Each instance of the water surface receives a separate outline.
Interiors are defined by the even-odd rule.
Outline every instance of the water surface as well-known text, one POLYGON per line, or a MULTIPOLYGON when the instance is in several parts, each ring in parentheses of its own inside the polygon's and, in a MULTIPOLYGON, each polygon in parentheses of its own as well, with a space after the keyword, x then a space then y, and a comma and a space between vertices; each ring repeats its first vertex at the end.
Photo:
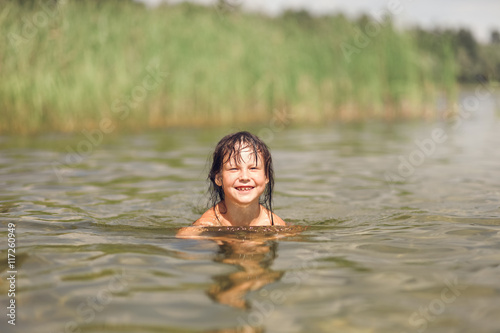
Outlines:
MULTIPOLYGON (((205 210, 207 159, 216 142, 228 130, 171 130, 146 134, 108 134, 101 138, 95 132, 92 141, 84 135, 48 135, 25 139, 0 137, 0 206, 2 259, 7 256, 7 222, 17 224, 17 326, 7 325, 4 313, 0 326, 2 332, 394 332, 499 332, 500 322, 500 125, 495 113, 495 99, 481 99, 479 108, 459 122, 332 125, 313 128, 281 128, 264 125, 254 130, 265 135, 274 157, 276 176, 275 212, 290 224, 309 227, 299 234, 275 239, 255 237, 189 240, 175 238, 176 231, 194 221, 205 210), (432 141, 436 128, 441 134, 441 142, 432 141)), ((2 260, 1 307, 7 304, 7 260, 2 260)))

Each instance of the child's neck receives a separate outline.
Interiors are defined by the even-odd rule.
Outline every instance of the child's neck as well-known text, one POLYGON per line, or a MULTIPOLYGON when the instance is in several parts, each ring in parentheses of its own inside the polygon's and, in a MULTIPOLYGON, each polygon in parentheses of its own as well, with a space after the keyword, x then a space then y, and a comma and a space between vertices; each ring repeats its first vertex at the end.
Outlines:
POLYGON ((218 211, 222 210, 224 219, 229 223, 234 226, 249 226, 257 224, 259 220, 261 213, 261 207, 258 202, 250 204, 249 206, 240 206, 225 202, 222 202, 222 208, 218 211))

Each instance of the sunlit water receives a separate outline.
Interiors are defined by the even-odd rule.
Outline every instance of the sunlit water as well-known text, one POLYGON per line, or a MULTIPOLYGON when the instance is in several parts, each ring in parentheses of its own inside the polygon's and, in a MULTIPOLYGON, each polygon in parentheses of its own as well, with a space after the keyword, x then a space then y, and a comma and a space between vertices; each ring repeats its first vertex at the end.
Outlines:
MULTIPOLYGON (((172 130, 150 134, 102 135, 84 136, 47 135, 31 139, 1 137, 0 174, 1 262, 1 332, 339 332, 500 332, 500 122, 495 115, 495 98, 476 98, 480 105, 457 122, 345 125, 331 125, 318 128, 283 128, 272 122, 256 128, 272 149, 276 173, 275 212, 290 224, 309 227, 300 233, 277 239, 259 238, 255 231, 226 232, 220 239, 176 239, 176 231, 194 221, 206 208, 207 159, 215 144, 228 130, 172 130), (15 327, 7 324, 7 223, 16 223, 17 314, 15 327)), ((263 236, 276 234, 271 229, 263 236)))

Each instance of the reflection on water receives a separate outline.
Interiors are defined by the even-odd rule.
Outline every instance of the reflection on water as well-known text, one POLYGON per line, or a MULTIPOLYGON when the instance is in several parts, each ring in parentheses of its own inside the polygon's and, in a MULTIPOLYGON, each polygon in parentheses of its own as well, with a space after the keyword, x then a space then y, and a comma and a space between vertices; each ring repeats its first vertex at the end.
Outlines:
MULTIPOLYGON (((457 122, 386 124, 374 123, 281 129, 268 138, 276 165, 275 213, 290 223, 304 227, 299 233, 276 239, 276 230, 268 230, 265 238, 250 231, 214 235, 212 229, 197 239, 177 239, 178 230, 191 224, 205 209, 207 157, 226 130, 173 130, 146 134, 110 135, 77 161, 68 155, 86 138, 82 135, 46 135, 35 138, 0 137, 0 258, 7 258, 7 223, 16 223, 17 327, 7 325, 3 311, 0 332, 60 333, 65 332, 107 333, 114 332, 403 332, 497 332, 499 327, 500 255, 500 129, 494 98, 480 102, 478 109, 457 122), (441 129, 447 138, 431 145, 433 130, 441 129), (413 169, 401 174, 403 160, 413 169)), ((0 304, 7 304, 7 260, 1 259, 0 304)))
POLYGON ((218 240, 219 251, 214 259, 215 262, 228 264, 238 266, 238 271, 220 275, 213 276, 215 283, 208 289, 208 295, 214 300, 219 303, 243 309, 249 309, 252 307, 245 298, 248 292, 257 290, 266 285, 280 279, 284 272, 272 271, 271 266, 276 256, 277 249, 277 245, 276 241, 244 241, 236 239, 234 240, 218 240))

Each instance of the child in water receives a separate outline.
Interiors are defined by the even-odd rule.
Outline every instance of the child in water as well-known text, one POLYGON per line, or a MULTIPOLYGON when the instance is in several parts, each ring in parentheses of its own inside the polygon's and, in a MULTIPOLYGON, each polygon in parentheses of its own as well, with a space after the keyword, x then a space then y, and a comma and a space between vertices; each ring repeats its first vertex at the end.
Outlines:
MULTIPOLYGON (((256 136, 248 132, 244 131, 228 135, 221 139, 217 145, 213 154, 212 165, 208 177, 210 181, 210 192, 213 206, 203 214, 198 220, 194 222, 192 226, 255 226, 286 225, 284 221, 272 212, 272 195, 274 184, 274 176, 271 153, 265 143, 256 136), (264 197, 261 205, 261 196, 264 197)), ((184 228, 183 234, 190 228, 184 228)))

